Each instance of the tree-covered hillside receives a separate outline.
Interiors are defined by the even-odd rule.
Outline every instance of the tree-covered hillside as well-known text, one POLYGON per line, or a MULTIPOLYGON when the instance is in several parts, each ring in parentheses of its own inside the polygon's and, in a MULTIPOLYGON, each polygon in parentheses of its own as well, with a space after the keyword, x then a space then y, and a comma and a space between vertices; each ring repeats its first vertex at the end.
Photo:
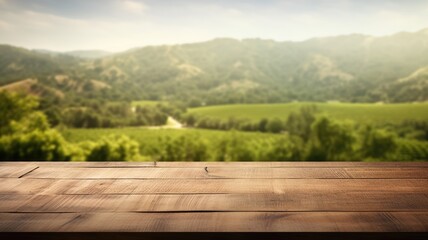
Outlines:
POLYGON ((412 33, 404 33, 383 37, 374 37, 359 35, 353 35, 313 39, 302 42, 280 42, 256 39, 249 40, 219 39, 201 43, 168 46, 146 47, 92 60, 64 55, 53 55, 7 46, 0 46, 0 87, 10 83, 31 78, 37 79, 39 86, 56 89, 67 95, 74 95, 78 92, 79 97, 96 98, 100 96, 97 92, 102 91, 103 98, 118 100, 180 100, 191 106, 237 103, 255 103, 301 101, 323 101, 336 100, 354 102, 407 102, 428 100, 427 88, 428 46, 428 30, 412 33))
POLYGON ((79 64, 80 60, 69 56, 63 55, 52 56, 48 54, 44 54, 34 51, 7 45, 0 45, 0 86, 4 86, 4 85, 29 78, 37 78, 59 74, 72 71, 70 70, 79 64))

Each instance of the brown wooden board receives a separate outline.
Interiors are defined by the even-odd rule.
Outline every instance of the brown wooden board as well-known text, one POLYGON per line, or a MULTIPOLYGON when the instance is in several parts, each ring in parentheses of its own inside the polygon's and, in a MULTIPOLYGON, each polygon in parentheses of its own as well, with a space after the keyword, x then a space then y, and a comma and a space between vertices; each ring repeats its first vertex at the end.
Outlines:
POLYGON ((32 171, 33 171, 39 167, 33 164, 28 164, 30 165, 16 166, 1 166, 0 169, 0 178, 18 178, 24 176, 32 171))
POLYGON ((428 195, 421 193, 392 193, 354 192, 348 193, 340 192, 332 194, 327 192, 292 192, 285 194, 171 194, 121 195, 0 195, 0 212, 58 212, 78 213, 85 212, 201 212, 211 211, 224 212, 279 212, 298 211, 302 212, 319 211, 344 211, 365 212, 369 211, 408 212, 428 212, 428 195))
POLYGON ((129 168, 150 167, 154 167, 154 162, 57 162, 54 161, 50 162, 0 162, 0 167, 11 166, 15 167, 28 166, 28 165, 35 166, 55 168, 79 168, 83 167, 92 168, 117 168, 115 167, 124 168, 129 168))
POLYGON ((246 212, 192 212, 188 213, 0 213, 0 232, 44 232, 48 231, 75 232, 183 232, 398 232, 427 231, 428 214, 424 212, 303 212, 274 213, 270 212, 261 213, 246 212))
POLYGON ((193 168, 216 167, 239 168, 252 167, 275 168, 289 168, 287 167, 296 168, 307 168, 305 167, 314 168, 355 168, 368 167, 373 168, 377 167, 382 168, 404 168, 428 168, 428 164, 425 162, 351 162, 353 161, 346 162, 342 161, 332 162, 271 162, 265 161, 267 162, 71 162, 73 163, 67 162, 0 162, 0 167, 5 166, 15 166, 32 165, 44 167, 57 167, 61 168, 66 167, 70 168, 81 167, 117 168, 130 168, 147 167, 170 168, 193 168))
POLYGON ((365 167, 376 167, 385 168, 398 167, 400 168, 405 167, 428 168, 428 164, 425 162, 363 162, 353 161, 344 162, 346 161, 328 162, 303 162, 299 161, 293 162, 271 162, 265 161, 267 162, 156 162, 157 167, 189 168, 196 167, 223 167, 234 168, 251 167, 274 168, 278 167, 305 168, 307 167, 312 168, 338 168, 349 168, 354 167, 358 168, 365 167))
POLYGON ((183 194, 212 193, 216 194, 237 193, 249 193, 253 194, 260 193, 275 193, 279 194, 293 192, 321 192, 333 194, 343 192, 371 192, 414 193, 428 193, 428 179, 251 179, 251 182, 247 179, 132 179, 118 179, 114 180, 97 179, 85 180, 63 179, 31 179, 21 178, 12 179, 8 178, 1 181, 0 188, 0 194, 42 194, 46 195, 55 194, 130 194, 138 195, 145 194, 183 194))
POLYGON ((288 162, 244 163, 172 163, 164 162, 122 163, 8 162, 0 164, 0 233, 11 232, 60 232, 64 233, 101 232, 126 232, 130 233, 183 232, 322 232, 428 232, 428 163, 357 163, 353 162, 299 163, 288 162))
POLYGON ((241 179, 254 178, 264 179, 262 178, 275 179, 328 179, 365 178, 390 179, 406 179, 410 178, 419 179, 428 179, 428 169, 424 168, 322 168, 258 168, 254 167, 250 168, 186 168, 60 168, 40 167, 35 170, 25 175, 25 178, 67 179, 169 179, 197 179, 220 178, 241 179))

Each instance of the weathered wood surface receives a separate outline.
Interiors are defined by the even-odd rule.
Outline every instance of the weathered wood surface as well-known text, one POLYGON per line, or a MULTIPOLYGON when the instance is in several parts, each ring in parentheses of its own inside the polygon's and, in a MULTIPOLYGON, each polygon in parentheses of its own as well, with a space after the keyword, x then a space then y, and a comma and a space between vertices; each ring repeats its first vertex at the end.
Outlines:
POLYGON ((375 163, 333 162, 321 163, 299 162, 223 163, 170 163, 166 162, 126 163, 105 163, 5 162, 0 164, 0 232, 283 232, 428 232, 428 163, 375 163))

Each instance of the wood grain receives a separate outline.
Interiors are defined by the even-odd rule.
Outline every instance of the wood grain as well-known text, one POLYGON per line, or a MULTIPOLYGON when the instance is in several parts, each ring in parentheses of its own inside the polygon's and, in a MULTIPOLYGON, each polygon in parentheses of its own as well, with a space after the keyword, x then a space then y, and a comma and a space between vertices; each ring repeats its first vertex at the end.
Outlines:
POLYGON ((40 167, 23 177, 28 178, 65 179, 116 179, 120 178, 125 179, 198 179, 219 178, 242 179, 261 179, 265 178, 270 179, 335 179, 358 178, 397 179, 407 179, 411 178, 418 179, 428 179, 428 170, 424 168, 326 168, 231 168, 131 168, 60 168, 40 167))
POLYGON ((30 172, 38 168, 38 166, 36 166, 33 164, 28 164, 30 165, 18 166, 4 166, 0 167, 0 178, 17 178, 21 177, 30 172))
POLYGON ((169 168, 199 168, 210 167, 233 168, 245 168, 249 167, 266 168, 343 168, 362 168, 366 167, 373 168, 428 168, 427 162, 344 162, 340 161, 336 162, 269 162, 264 162, 155 162, 78 162, 73 162, 71 165, 70 162, 0 162, 0 167, 5 166, 21 166, 28 165, 44 167, 59 168, 65 168, 86 167, 90 168, 94 167, 107 168, 131 168, 146 167, 169 168))
POLYGON ((265 161, 267 162, 157 162, 156 167, 188 168, 201 167, 216 167, 239 168, 251 167, 264 168, 278 168, 276 167, 285 168, 309 168, 354 168, 368 167, 389 168, 396 167, 401 168, 405 167, 414 168, 428 168, 428 164, 425 162, 358 162, 360 161, 354 162, 351 161, 347 162, 340 161, 334 162, 303 162, 299 161, 293 162, 271 162, 265 161))
POLYGON ((418 193, 428 193, 428 179, 253 179, 249 181, 246 179, 192 179, 124 179, 109 180, 101 179, 79 180, 67 179, 4 179, 0 185, 0 194, 42 194, 46 195, 53 194, 103 194, 107 195, 116 194, 132 194, 136 195, 147 194, 184 194, 213 193, 217 194, 236 193, 278 193, 276 194, 295 192, 320 192, 332 194, 340 192, 373 192, 418 193))
POLYGON ((93 162, 68 163, 60 162, 2 162, 0 166, 0 232, 150 232, 341 232, 428 232, 428 163, 419 162, 415 163, 299 162, 240 162, 234 163, 174 162, 111 163, 93 162))
POLYGON ((0 213, 0 232, 54 232, 58 231, 65 232, 186 232, 190 231, 195 232, 405 232, 422 232, 427 231, 428 214, 424 212, 394 212, 390 213, 384 212, 292 212, 284 213, 222 212, 196 213, 189 213, 60 213, 0 213))
POLYGON ((0 162, 0 168, 8 166, 9 167, 37 166, 41 167, 60 168, 83 168, 81 167, 88 168, 129 168, 150 167, 154 167, 154 162, 125 162, 127 163, 121 162, 71 162, 51 162, 48 161, 44 162, 0 162))
POLYGON ((281 212, 296 211, 300 212, 323 211, 337 211, 344 212, 348 211, 359 212, 375 211, 402 212, 428 212, 428 196, 423 193, 375 193, 371 192, 345 193, 341 192, 335 193, 333 198, 329 193, 318 192, 314 193, 306 192, 295 192, 286 194, 157 194, 135 195, 0 195, 0 212, 59 212, 77 213, 86 212, 206 212, 210 211, 225 212, 281 212))

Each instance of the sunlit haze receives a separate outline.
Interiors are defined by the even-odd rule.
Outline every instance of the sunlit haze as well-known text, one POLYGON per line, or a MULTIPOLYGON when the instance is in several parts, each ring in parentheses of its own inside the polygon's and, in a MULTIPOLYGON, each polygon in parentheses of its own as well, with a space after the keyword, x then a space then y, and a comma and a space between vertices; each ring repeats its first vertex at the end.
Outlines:
POLYGON ((0 0, 0 43, 35 49, 46 49, 60 51, 83 49, 99 49, 111 51, 121 51, 140 46, 196 42, 225 37, 241 39, 248 38, 260 38, 281 41, 299 41, 317 37, 357 33, 379 36, 404 31, 416 31, 428 27, 428 0, 379 0, 375 1, 359 0, 247 0, 231 1, 227 0, 209 1, 185 0, 179 1, 143 0, 0 0))

